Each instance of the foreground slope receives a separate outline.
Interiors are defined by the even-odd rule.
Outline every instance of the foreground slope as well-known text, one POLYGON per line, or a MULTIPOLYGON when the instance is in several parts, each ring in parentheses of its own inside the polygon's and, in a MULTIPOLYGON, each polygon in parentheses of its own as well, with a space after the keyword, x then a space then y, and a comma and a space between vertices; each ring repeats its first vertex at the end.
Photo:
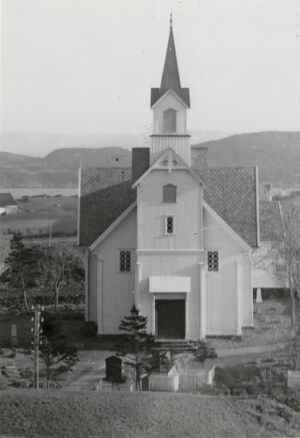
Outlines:
POLYGON ((230 438, 235 438, 263 436, 272 436, 265 430, 261 436, 262 429, 245 415, 238 411, 223 398, 207 397, 202 397, 198 395, 161 393, 125 393, 121 392, 105 393, 78 393, 46 392, 42 390, 38 393, 24 390, 20 392, 8 393, 1 392, 0 397, 0 434, 7 436, 72 437, 141 437, 145 438, 164 437, 230 438))

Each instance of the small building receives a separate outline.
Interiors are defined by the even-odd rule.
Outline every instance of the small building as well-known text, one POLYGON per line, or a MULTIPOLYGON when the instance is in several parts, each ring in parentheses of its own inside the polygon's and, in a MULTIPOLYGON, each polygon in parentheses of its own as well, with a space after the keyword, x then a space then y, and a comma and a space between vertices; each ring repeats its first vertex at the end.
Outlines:
POLYGON ((18 213, 19 209, 17 202, 16 202, 11 194, 12 193, 0 193, 0 215, 9 214, 14 214, 18 213))

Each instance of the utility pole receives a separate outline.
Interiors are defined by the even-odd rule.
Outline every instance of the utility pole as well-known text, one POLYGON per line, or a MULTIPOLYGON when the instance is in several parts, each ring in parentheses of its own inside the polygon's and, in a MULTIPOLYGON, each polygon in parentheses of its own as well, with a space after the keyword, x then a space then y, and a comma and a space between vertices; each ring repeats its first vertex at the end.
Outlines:
POLYGON ((33 310, 34 314, 34 316, 30 320, 34 323, 32 328, 30 329, 33 333, 33 340, 32 342, 34 350, 34 386, 37 391, 39 388, 39 346, 41 342, 40 339, 40 335, 42 334, 42 330, 40 327, 40 323, 41 323, 45 320, 41 317, 41 313, 44 309, 44 306, 37 305, 36 307, 32 306, 31 310, 33 310))

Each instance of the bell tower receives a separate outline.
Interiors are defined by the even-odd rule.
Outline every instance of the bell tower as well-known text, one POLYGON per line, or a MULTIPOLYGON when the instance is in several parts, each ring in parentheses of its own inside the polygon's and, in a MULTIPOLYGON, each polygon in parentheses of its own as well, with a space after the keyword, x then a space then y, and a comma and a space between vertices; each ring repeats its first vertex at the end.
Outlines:
POLYGON ((176 52, 173 32, 172 15, 171 13, 169 36, 165 60, 160 87, 151 89, 151 108, 153 111, 153 132, 151 136, 151 151, 150 158, 152 164, 164 150, 171 148, 190 166, 190 136, 187 132, 186 127, 186 115, 187 111, 190 107, 189 89, 181 87, 180 77, 178 68, 176 52))

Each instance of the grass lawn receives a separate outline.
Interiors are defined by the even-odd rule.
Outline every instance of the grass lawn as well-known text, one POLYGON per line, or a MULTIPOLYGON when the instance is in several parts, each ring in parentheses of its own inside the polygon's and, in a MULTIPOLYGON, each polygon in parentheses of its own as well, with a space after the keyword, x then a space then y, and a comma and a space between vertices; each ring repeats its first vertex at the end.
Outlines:
POLYGON ((239 411, 230 403, 223 399, 185 394, 149 393, 75 393, 52 392, 23 390, 12 393, 0 393, 0 433, 11 437, 15 436, 64 437, 107 437, 150 438, 159 437, 163 438, 174 437, 221 438, 263 437, 280 436, 272 431, 272 434, 262 428, 249 416, 239 411))

